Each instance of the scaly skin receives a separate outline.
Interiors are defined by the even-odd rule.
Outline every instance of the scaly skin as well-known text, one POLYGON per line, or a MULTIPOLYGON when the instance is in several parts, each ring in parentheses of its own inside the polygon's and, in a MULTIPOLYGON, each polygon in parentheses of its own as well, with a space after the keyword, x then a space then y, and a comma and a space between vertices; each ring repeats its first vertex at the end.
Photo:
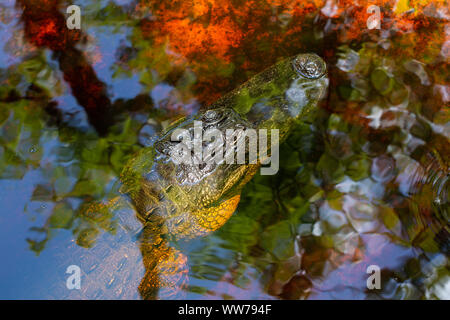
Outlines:
POLYGON ((138 290, 144 299, 156 298, 161 287, 177 293, 186 279, 187 271, 186 257, 170 243, 174 240, 187 239, 208 234, 224 225, 237 208, 242 188, 254 175, 262 164, 228 164, 222 163, 210 166, 178 164, 173 162, 170 153, 178 142, 171 141, 171 135, 175 129, 184 129, 193 130, 193 120, 202 120, 205 128, 215 128, 224 133, 226 129, 269 129, 279 129, 279 142, 284 141, 292 128, 317 106, 318 101, 324 96, 328 83, 325 64, 321 58, 313 54, 301 54, 294 57, 283 60, 254 77, 244 84, 220 99, 206 110, 192 117, 178 121, 151 147, 141 150, 125 167, 121 175, 122 186, 120 191, 129 197, 143 226, 140 239, 140 247, 146 271, 138 290))
POLYGON ((157 214, 163 218, 171 235, 180 238, 195 236, 213 231, 222 226, 236 208, 242 188, 258 170, 261 164, 219 164, 202 168, 198 165, 175 164, 171 159, 170 152, 177 143, 170 140, 172 132, 176 129, 193 130, 193 120, 201 120, 204 124, 204 131, 208 128, 215 128, 224 133, 226 129, 246 128, 263 129, 279 129, 280 143, 285 139, 295 123, 305 117, 316 106, 318 101, 323 95, 328 83, 325 64, 317 55, 306 54, 284 60, 260 73, 238 88, 226 95, 209 107, 207 111, 190 118, 179 121, 169 129, 155 144, 155 151, 143 150, 141 155, 131 161, 123 171, 122 178, 124 185, 123 192, 129 194, 137 209, 140 217, 145 221, 149 216, 157 214), (298 70, 307 67, 309 62, 312 69, 306 71, 319 73, 312 75, 313 79, 304 77, 298 70), (149 164, 141 165, 146 162, 152 162, 151 169, 149 164), (174 226, 181 223, 184 227, 174 226))

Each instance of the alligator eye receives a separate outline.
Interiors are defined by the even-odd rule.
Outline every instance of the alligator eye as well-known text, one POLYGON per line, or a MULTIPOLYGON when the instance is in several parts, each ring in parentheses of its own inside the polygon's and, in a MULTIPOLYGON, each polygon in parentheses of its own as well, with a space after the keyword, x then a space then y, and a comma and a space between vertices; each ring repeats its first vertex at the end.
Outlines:
POLYGON ((217 110, 208 110, 203 114, 202 119, 207 122, 215 122, 221 119, 222 117, 222 113, 221 111, 216 109, 217 110))
POLYGON ((171 151, 179 142, 170 141, 164 140, 155 143, 155 148, 161 153, 167 155, 169 155, 171 151))
POLYGON ((317 79, 323 76, 326 72, 326 64, 318 55, 314 54, 301 54, 295 58, 293 64, 296 71, 304 77, 308 79, 317 79))

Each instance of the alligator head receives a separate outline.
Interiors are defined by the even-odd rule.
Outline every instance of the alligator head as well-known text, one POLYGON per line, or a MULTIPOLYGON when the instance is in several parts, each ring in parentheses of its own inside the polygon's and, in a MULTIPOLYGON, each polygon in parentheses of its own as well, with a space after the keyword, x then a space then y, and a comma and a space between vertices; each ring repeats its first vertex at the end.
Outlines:
MULTIPOLYGON (((302 120, 318 103, 325 93, 328 83, 325 62, 316 54, 301 54, 294 57, 283 60, 254 77, 210 106, 207 111, 201 112, 196 115, 179 121, 172 125, 154 145, 155 152, 147 153, 154 158, 150 170, 139 173, 140 188, 130 196, 137 207, 141 219, 148 220, 161 219, 167 228, 167 232, 179 238, 190 237, 205 234, 222 226, 234 212, 239 201, 242 188, 253 176, 261 165, 286 137, 298 120, 302 120), (230 156, 234 159, 239 158, 239 146, 246 145, 247 140, 251 144, 250 134, 253 130, 265 130, 272 141, 277 140, 275 144, 266 142, 265 158, 262 162, 261 149, 257 149, 256 157, 244 148, 244 163, 228 161, 230 156), (274 139, 273 131, 279 139, 274 139)), ((258 133, 252 142, 260 145, 261 137, 258 133)), ((127 170, 134 166, 127 165, 127 170)))

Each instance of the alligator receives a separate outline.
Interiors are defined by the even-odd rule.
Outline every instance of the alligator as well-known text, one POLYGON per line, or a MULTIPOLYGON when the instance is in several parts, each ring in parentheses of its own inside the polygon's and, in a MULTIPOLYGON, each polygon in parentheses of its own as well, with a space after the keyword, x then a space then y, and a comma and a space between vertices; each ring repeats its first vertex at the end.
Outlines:
MULTIPOLYGON (((159 298, 179 293, 186 283, 188 271, 187 259, 174 243, 183 240, 206 235, 222 227, 237 209, 242 189, 264 164, 261 157, 256 161, 249 160, 244 163, 208 162, 194 161, 195 155, 191 154, 191 162, 174 162, 174 151, 181 142, 173 139, 176 130, 184 129, 195 140, 195 122, 202 121, 204 131, 213 128, 225 135, 226 129, 235 129, 238 133, 234 141, 245 141, 246 129, 278 130, 278 144, 283 142, 295 126, 317 108, 319 102, 325 95, 328 84, 326 64, 317 54, 306 53, 285 59, 266 69, 197 114, 177 121, 171 125, 152 146, 141 149, 125 166, 120 176, 120 195, 108 204, 109 209, 119 212, 125 198, 134 208, 135 216, 117 213, 122 218, 120 232, 133 230, 133 235, 137 237, 145 271, 135 272, 131 271, 117 287, 114 297, 128 297, 121 286, 127 286, 141 276, 138 292, 143 299, 159 298)), ((92 285, 104 280, 112 284, 120 271, 104 272, 105 268, 122 268, 123 264, 116 261, 131 260, 131 264, 138 263, 130 248, 137 244, 131 240, 116 246, 110 246, 97 258, 84 291, 92 299, 92 285), (108 262, 111 255, 117 256, 117 251, 123 259, 115 258, 114 263, 108 262)), ((200 145, 204 152, 213 142, 204 142, 200 145)), ((278 145, 271 144, 267 151, 268 156, 278 145)), ((230 153, 236 152, 236 145, 232 145, 230 153)), ((102 245, 93 251, 102 253, 102 245)), ((88 209, 94 212, 99 204, 88 209)))

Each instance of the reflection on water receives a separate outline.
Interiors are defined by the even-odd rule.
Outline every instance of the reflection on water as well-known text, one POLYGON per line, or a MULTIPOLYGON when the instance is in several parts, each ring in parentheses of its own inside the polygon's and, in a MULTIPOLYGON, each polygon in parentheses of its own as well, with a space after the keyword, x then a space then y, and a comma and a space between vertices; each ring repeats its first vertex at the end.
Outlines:
POLYGON ((450 299, 448 199, 449 185, 449 113, 450 89, 448 85, 449 12, 444 2, 375 1, 383 10, 382 30, 367 30, 365 3, 325 1, 266 1, 260 2, 174 1, 170 6, 158 1, 81 1, 83 26, 81 31, 65 29, 65 1, 30 0, 6 1, 0 5, 0 37, 4 46, 0 53, 0 231, 1 237, 0 298, 112 298, 329 299, 397 299, 450 299), (223 227, 211 235, 176 244, 161 261, 153 261, 155 256, 144 245, 155 241, 134 217, 134 209, 125 201, 113 209, 105 204, 117 197, 116 181, 125 163, 143 146, 152 145, 155 135, 177 117, 195 112, 278 60, 305 51, 316 52, 327 60, 330 82, 329 95, 319 110, 293 132, 281 149, 280 172, 274 176, 257 176, 245 188, 237 211, 223 227), (182 290, 175 291, 144 269, 178 269, 173 275, 183 277, 182 290), (82 269, 82 290, 67 290, 65 269, 74 263, 82 269), (381 267, 381 290, 368 290, 366 285, 368 265, 381 267))

